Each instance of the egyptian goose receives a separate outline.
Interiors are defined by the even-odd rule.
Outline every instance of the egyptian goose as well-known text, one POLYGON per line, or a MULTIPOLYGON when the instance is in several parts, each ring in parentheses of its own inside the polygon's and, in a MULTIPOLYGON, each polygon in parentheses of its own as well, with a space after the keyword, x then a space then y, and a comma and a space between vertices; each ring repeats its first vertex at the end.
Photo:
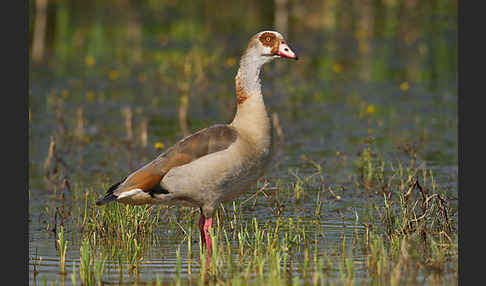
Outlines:
POLYGON ((262 175, 270 160, 272 145, 272 136, 271 123, 266 111, 261 90, 259 75, 263 65, 278 58, 298 59, 297 55, 292 51, 280 33, 273 31, 262 31, 252 37, 241 59, 239 69, 235 78, 237 102, 237 110, 233 121, 229 124, 219 124, 201 130, 182 139, 155 159, 130 174, 124 179, 110 187, 103 198, 96 202, 98 206, 114 201, 132 205, 153 204, 179 205, 200 208, 201 212, 199 223, 202 244, 206 246, 208 255, 213 251, 209 231, 212 226, 212 217, 220 202, 229 201, 247 191, 262 175))

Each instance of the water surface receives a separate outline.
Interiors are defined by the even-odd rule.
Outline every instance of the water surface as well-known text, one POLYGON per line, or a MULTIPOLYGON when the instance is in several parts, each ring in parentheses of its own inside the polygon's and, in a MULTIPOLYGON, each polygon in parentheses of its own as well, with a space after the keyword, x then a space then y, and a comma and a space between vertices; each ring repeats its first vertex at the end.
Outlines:
MULTIPOLYGON (((274 3, 262 4, 256 0, 228 6, 225 1, 193 1, 189 3, 170 1, 129 1, 100 3, 96 1, 58 1, 48 3, 44 53, 41 60, 31 59, 29 82, 29 272, 31 285, 55 282, 71 285, 71 278, 59 275, 59 261, 54 224, 52 210, 63 205, 68 209, 77 203, 67 198, 65 202, 52 200, 53 189, 45 182, 43 165, 47 156, 51 136, 58 139, 58 155, 64 163, 59 165, 60 172, 72 185, 78 183, 102 194, 101 184, 109 184, 156 157, 161 151, 154 146, 162 142, 165 149, 183 136, 178 117, 178 108, 182 94, 189 95, 187 128, 192 132, 212 124, 230 122, 235 112, 234 80, 240 56, 251 36, 262 29, 274 29, 274 3), (132 114, 133 138, 128 145, 124 113, 127 107, 132 114), (140 135, 145 120, 148 132, 145 147, 140 135), (38 275, 33 273, 34 263, 38 263, 38 275), (57 112, 63 116, 61 124, 57 112)), ((344 188, 342 201, 327 200, 314 231, 326 234, 321 249, 331 248, 345 238, 363 230, 363 225, 355 222, 355 215, 372 199, 354 185, 357 174, 356 162, 370 141, 386 162, 409 162, 411 154, 403 151, 410 147, 416 152, 417 164, 424 164, 433 170, 440 188, 452 197, 457 196, 457 1, 378 1, 368 4, 358 1, 328 1, 289 5, 285 37, 299 56, 299 61, 276 61, 264 67, 261 81, 269 115, 277 117, 284 137, 276 136, 276 157, 264 179, 285 185, 295 181, 294 172, 304 177, 317 172, 309 159, 321 165, 323 179, 310 182, 305 200, 301 204, 285 206, 280 216, 298 218, 305 224, 313 220, 315 194, 322 184, 344 188)), ((145 253, 138 279, 127 274, 121 279, 129 284, 137 279, 141 283, 154 281, 156 276, 175 277, 176 249, 181 248, 183 276, 189 279, 199 272, 198 258, 187 260, 187 243, 180 241, 181 229, 167 230, 161 225, 157 229, 158 242, 145 253), (189 263, 193 274, 187 272, 189 263)), ((243 208, 242 215, 250 222, 254 217, 261 224, 278 217, 271 202, 263 200, 254 208, 243 208)), ((79 231, 65 222, 66 238, 69 242, 66 268, 69 274, 73 263, 79 263, 79 242, 75 234, 79 231)), ((35 1, 31 1, 31 35, 33 39, 36 15, 35 1)), ((116 269, 108 271, 104 281, 120 281, 116 269)), ((364 263, 364 258, 358 254, 353 257, 357 266, 364 263)), ((246 201, 256 190, 250 190, 239 200, 246 201)), ((193 243, 193 253, 199 253, 198 245, 193 243)), ((363 281, 367 280, 364 272, 359 272, 363 281)), ((107 269, 116 267, 108 262, 107 269)))

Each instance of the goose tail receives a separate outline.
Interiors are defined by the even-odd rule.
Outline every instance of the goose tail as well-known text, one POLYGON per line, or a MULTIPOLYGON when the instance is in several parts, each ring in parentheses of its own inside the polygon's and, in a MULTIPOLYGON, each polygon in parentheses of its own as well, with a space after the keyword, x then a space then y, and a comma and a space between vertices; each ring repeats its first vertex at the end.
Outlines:
POLYGON ((103 198, 99 199, 96 203, 98 206, 106 204, 117 199, 118 197, 113 193, 124 180, 121 181, 111 186, 106 192, 103 198))

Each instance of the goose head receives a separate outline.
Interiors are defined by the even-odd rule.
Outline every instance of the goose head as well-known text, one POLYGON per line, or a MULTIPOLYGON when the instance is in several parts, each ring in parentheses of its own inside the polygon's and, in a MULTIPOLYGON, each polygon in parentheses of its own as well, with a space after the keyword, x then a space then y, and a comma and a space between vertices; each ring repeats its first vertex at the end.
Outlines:
POLYGON ((261 62, 265 63, 273 60, 279 58, 284 58, 297 60, 298 58, 295 52, 293 52, 282 35, 278 32, 274 31, 263 31, 254 35, 249 42, 248 47, 245 54, 261 62))

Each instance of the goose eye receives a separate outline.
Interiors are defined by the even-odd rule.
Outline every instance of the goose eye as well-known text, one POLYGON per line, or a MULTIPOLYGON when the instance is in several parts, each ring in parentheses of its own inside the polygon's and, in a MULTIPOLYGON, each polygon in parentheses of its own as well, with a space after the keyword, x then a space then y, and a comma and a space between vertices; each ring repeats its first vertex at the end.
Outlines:
POLYGON ((271 37, 269 36, 267 36, 266 39, 267 42, 270 42, 271 41, 271 37))

